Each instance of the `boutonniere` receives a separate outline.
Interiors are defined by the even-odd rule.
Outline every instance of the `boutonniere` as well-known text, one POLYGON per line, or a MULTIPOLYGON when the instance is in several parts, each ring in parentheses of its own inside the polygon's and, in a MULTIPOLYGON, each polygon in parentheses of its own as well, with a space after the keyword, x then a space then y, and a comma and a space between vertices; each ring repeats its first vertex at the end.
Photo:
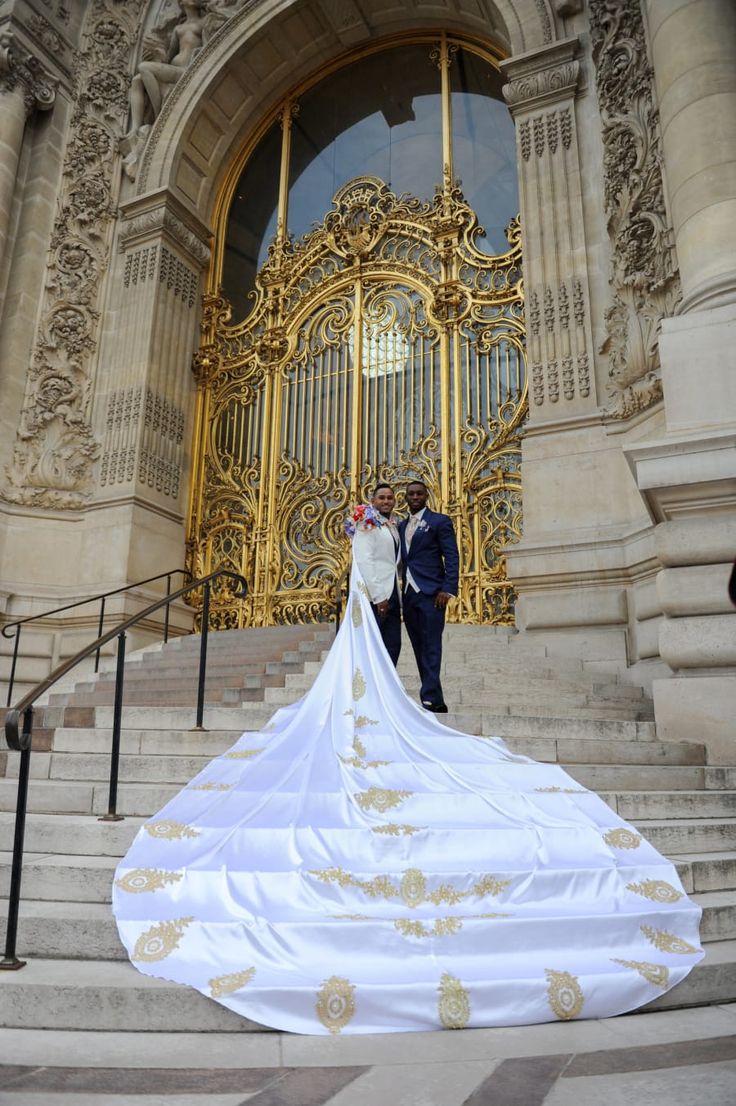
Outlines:
POLYGON ((381 515, 372 505, 366 504, 361 504, 356 506, 348 517, 345 522, 345 532, 349 538, 353 538, 357 530, 361 530, 368 531, 379 527, 383 525, 385 521, 381 515))
POLYGON ((430 529, 429 524, 422 518, 417 525, 415 532, 425 531, 430 529))

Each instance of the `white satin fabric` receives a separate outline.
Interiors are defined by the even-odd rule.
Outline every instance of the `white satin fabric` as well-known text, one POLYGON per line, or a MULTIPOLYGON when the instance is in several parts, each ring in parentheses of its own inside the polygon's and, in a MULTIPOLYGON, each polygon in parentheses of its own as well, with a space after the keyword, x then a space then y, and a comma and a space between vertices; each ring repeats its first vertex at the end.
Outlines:
POLYGON ((141 830, 116 871, 113 904, 121 939, 139 971, 195 987, 238 1013, 269 1027, 306 1033, 364 1033, 513 1025, 620 1014, 648 1002, 681 981, 702 955, 698 942, 699 908, 686 898, 674 867, 595 795, 580 786, 560 768, 510 753, 500 739, 468 736, 448 729, 408 698, 383 647, 360 576, 354 566, 347 616, 312 689, 300 702, 278 711, 263 732, 246 732, 229 752, 217 758, 141 830))

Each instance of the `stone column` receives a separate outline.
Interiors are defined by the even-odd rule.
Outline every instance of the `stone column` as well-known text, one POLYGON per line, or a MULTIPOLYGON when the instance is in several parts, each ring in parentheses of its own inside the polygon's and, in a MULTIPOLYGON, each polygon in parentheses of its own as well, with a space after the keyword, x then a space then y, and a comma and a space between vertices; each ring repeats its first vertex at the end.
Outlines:
POLYGON ((732 0, 645 0, 649 34, 662 131, 664 162, 683 293, 680 314, 704 307, 733 302, 736 298, 736 6, 732 0))
POLYGON ((736 8, 731 0, 644 0, 662 128, 663 160, 683 293, 676 315, 663 320, 659 342, 666 433, 658 439, 628 446, 625 451, 655 525, 655 547, 661 568, 655 583, 663 615, 659 631, 659 653, 673 671, 673 677, 654 681, 655 711, 660 737, 705 741, 711 760, 732 763, 736 709, 736 618, 727 596, 727 582, 736 547, 736 8))
POLYGON ((55 97, 55 87, 47 76, 38 60, 16 45, 12 34, 0 35, 0 265, 4 253, 15 189, 16 178, 26 121, 33 109, 47 110, 52 107, 55 97))

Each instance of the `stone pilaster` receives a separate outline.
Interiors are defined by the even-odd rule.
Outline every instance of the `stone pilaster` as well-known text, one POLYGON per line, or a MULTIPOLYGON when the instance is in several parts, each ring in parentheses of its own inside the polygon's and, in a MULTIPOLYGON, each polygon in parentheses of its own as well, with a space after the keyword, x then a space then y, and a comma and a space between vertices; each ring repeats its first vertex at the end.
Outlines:
POLYGON ((33 111, 51 109, 55 98, 55 84, 39 60, 16 42, 12 33, 4 32, 0 35, 0 267, 6 245, 9 221, 16 185, 16 178, 26 121, 33 111))
POLYGON ((580 73, 577 39, 570 39, 511 59, 501 65, 508 81, 503 92, 516 123, 526 299, 530 385, 530 423, 590 412, 596 405, 579 156, 574 101, 580 73))

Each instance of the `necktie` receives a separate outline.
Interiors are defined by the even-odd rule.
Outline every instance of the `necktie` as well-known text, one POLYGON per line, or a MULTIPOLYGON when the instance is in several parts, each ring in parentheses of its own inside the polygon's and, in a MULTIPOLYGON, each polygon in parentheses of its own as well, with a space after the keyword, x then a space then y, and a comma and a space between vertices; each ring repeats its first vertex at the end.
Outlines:
POLYGON ((410 516, 407 526, 405 536, 405 541, 408 549, 419 522, 418 516, 415 514, 410 516))

